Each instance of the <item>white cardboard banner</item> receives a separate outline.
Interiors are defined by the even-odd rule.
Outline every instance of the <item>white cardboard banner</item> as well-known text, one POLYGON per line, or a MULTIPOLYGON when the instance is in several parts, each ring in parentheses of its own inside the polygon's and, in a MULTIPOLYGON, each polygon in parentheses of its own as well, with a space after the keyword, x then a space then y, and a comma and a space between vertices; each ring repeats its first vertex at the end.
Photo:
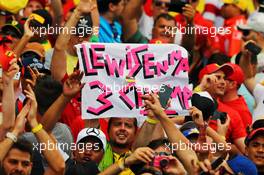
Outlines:
POLYGON ((168 85, 174 89, 171 95, 171 106, 165 111, 170 115, 174 115, 179 114, 188 109, 190 105, 190 100, 192 93, 192 89, 188 84, 188 72, 189 68, 188 61, 188 52, 183 48, 174 44, 130 44, 96 43, 84 43, 76 46, 79 60, 80 70, 84 72, 84 77, 82 81, 86 83, 82 91, 82 114, 83 118, 88 119, 112 117, 136 117, 146 115, 142 107, 144 104, 141 95, 152 91, 157 92, 162 84, 168 85), (134 77, 134 81, 130 81, 125 77, 134 77))

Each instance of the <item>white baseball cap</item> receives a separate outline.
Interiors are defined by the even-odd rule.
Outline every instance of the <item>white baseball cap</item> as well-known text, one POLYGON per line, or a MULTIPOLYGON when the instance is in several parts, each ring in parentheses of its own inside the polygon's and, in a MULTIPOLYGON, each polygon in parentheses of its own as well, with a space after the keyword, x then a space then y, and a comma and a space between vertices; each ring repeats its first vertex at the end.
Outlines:
POLYGON ((257 32, 261 32, 264 33, 264 13, 258 12, 253 13, 249 18, 248 17, 247 24, 242 24, 238 25, 238 29, 243 30, 252 30, 257 32))
POLYGON ((80 142, 82 139, 87 137, 92 136, 97 138, 102 142, 104 151, 106 150, 107 142, 105 134, 100 130, 95 128, 85 128, 81 130, 78 134, 77 138, 76 143, 80 142))

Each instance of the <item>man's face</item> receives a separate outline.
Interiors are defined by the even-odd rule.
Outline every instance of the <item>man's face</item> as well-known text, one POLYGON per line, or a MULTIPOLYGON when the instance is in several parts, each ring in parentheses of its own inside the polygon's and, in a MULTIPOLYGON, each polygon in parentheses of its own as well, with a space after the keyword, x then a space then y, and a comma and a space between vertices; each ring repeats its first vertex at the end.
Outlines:
POLYGON ((225 92, 226 87, 225 76, 224 72, 220 70, 212 74, 215 76, 215 81, 213 81, 209 83, 208 84, 209 86, 208 91, 210 95, 211 93, 211 95, 216 97, 219 96, 223 96, 225 92))
POLYGON ((168 13, 168 6, 170 2, 170 0, 153 0, 152 4, 151 8, 152 6, 152 10, 154 19, 161 14, 166 13, 168 13))
POLYGON ((30 160, 31 157, 29 153, 20 151, 21 150, 15 149, 11 149, 6 157, 4 158, 3 163, 3 169, 6 175, 30 175, 32 167, 32 163, 30 160))
POLYGON ((227 79, 225 80, 226 84, 226 87, 225 92, 229 92, 230 91, 238 89, 237 88, 237 83, 236 82, 232 80, 227 79))
POLYGON ((114 11, 113 11, 116 18, 120 17, 124 9, 126 2, 125 4, 125 0, 121 0, 117 5, 114 5, 115 7, 114 11))
POLYGON ((112 118, 112 122, 109 129, 109 137, 111 142, 118 146, 119 145, 122 147, 130 147, 133 142, 135 138, 136 132, 136 128, 134 125, 135 118, 112 118))
POLYGON ((45 8, 41 5, 42 4, 37 1, 31 1, 29 2, 28 3, 24 10, 24 17, 26 17, 26 18, 30 16, 31 15, 33 11, 40 9, 41 9, 45 8))
POLYGON ((74 154, 75 155, 75 159, 77 162, 84 163, 90 161, 95 161, 98 165, 102 159, 104 154, 104 149, 99 146, 100 144, 98 139, 93 138, 91 139, 86 140, 88 141, 78 143, 77 149, 74 154))
POLYGON ((251 141, 250 142, 248 146, 246 148, 246 154, 248 157, 250 159, 255 163, 257 167, 264 167, 264 136, 259 136, 257 137, 251 141))
POLYGON ((171 33, 166 31, 166 29, 173 29, 176 25, 175 21, 173 20, 168 20, 164 18, 159 18, 152 30, 152 39, 160 39, 166 43, 174 43, 174 39, 175 37, 174 35, 173 37, 171 33))
POLYGON ((236 13, 237 15, 237 11, 241 11, 240 10, 236 5, 232 4, 224 4, 222 7, 220 12, 223 17, 223 18, 227 19, 231 18, 235 16, 236 13))

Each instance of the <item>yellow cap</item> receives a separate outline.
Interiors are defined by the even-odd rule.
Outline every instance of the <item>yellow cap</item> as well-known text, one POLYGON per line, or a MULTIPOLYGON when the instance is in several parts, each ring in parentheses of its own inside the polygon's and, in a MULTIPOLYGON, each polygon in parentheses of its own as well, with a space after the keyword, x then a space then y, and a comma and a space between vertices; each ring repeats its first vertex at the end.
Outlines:
POLYGON ((0 0, 0 9, 5 10, 14 14, 16 14, 27 5, 28 1, 29 0, 10 0, 12 1, 4 0, 0 0))
POLYGON ((225 4, 233 4, 237 6, 238 7, 243 11, 247 10, 247 2, 246 1, 248 0, 223 0, 221 1, 225 4))

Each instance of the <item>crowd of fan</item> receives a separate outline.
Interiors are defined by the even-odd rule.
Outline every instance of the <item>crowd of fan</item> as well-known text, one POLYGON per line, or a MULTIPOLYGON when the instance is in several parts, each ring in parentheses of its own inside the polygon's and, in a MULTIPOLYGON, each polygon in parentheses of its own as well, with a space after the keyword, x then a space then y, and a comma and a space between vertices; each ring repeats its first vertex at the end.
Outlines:
POLYGON ((176 6, 177 1, 169 0, 78 0, 15 0, 11 1, 0 0, 0 53, 1 73, 0 84, 1 111, 0 120, 0 175, 73 175, 96 174, 106 175, 117 174, 124 175, 137 174, 171 175, 186 174, 242 174, 247 175, 264 174, 264 55, 261 51, 264 46, 264 3, 260 0, 206 0, 205 4, 199 0, 190 0, 181 7, 176 6), (74 46, 84 42, 124 43, 178 44, 189 52, 189 79, 194 88, 191 107, 187 116, 167 116, 156 94, 142 95, 147 113, 147 118, 142 124, 138 116, 127 116, 130 118, 112 118, 83 120, 81 114, 81 91, 84 86, 81 82, 84 73, 79 70, 77 52, 74 46), (205 5, 203 10, 198 11, 198 5, 205 5))

